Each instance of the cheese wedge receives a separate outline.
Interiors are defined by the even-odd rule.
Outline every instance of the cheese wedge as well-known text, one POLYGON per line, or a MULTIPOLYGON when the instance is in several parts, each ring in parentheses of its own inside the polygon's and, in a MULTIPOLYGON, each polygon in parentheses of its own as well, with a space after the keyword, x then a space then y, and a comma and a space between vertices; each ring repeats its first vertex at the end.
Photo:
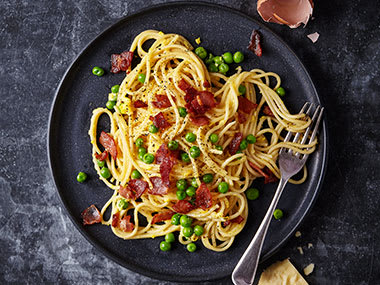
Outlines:
POLYGON ((288 258, 284 260, 273 264, 266 269, 261 275, 258 285, 309 285, 289 260, 288 258))

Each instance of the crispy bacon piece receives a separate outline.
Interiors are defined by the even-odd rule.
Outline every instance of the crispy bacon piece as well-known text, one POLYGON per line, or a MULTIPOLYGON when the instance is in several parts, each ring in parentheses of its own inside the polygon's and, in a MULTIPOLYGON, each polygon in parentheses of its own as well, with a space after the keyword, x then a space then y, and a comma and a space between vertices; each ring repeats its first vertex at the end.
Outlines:
POLYGON ((144 102, 141 100, 136 100, 135 102, 134 100, 133 106, 134 104, 134 108, 145 108, 149 106, 144 102))
POLYGON ((116 160, 117 154, 117 147, 115 142, 112 136, 103 131, 102 130, 99 140, 100 144, 105 148, 105 150, 109 152, 114 160, 116 160))
POLYGON ((236 153, 239 148, 240 144, 243 139, 243 134, 239 132, 235 134, 234 137, 228 146, 228 150, 231 155, 234 155, 236 153))
POLYGON ((137 199, 144 193, 147 188, 148 190, 148 183, 145 181, 141 179, 131 179, 127 185, 128 186, 122 187, 124 186, 120 186, 119 190, 119 194, 125 198, 130 199, 136 200, 137 199))
POLYGON ((185 105, 186 108, 188 112, 193 114, 196 115, 203 115, 209 110, 217 105, 217 103, 212 93, 208 91, 197 91, 197 92, 194 98, 189 102, 185 105))
POLYGON ((258 31, 257 30, 253 30, 251 34, 250 40, 248 48, 250 50, 256 55, 260 57, 262 56, 261 38, 261 37, 258 31))
POLYGON ((97 160, 102 161, 106 160, 108 156, 108 152, 106 150, 101 153, 102 154, 95 153, 95 156, 97 160))
POLYGON ((257 166, 256 165, 249 161, 249 165, 261 175, 263 176, 265 180, 264 179, 264 184, 270 183, 278 181, 278 178, 266 167, 265 167, 262 169, 261 169, 257 166))
POLYGON ((169 183, 165 183, 161 177, 155 176, 156 177, 151 177, 150 180, 153 185, 153 187, 151 190, 149 187, 148 192, 148 193, 154 195, 166 195, 169 189, 169 183))
POLYGON ((232 223, 237 223, 239 224, 244 221, 244 219, 240 214, 239 216, 233 219, 229 220, 226 221, 222 223, 223 227, 225 227, 232 223))
POLYGON ((204 116, 199 116, 195 117, 191 116, 189 118, 192 123, 197 126, 203 126, 208 124, 209 122, 209 121, 208 117, 204 116))
POLYGON ((125 51, 120 54, 112 54, 111 57, 111 73, 117 73, 121 71, 126 71, 131 65, 133 58, 134 53, 131 51, 125 51))
POLYGON ((113 214, 112 219, 112 227, 116 227, 121 229, 121 230, 125 232, 129 232, 133 231, 134 227, 134 225, 131 221, 130 223, 131 216, 129 215, 127 215, 120 219, 120 212, 116 212, 118 213, 113 214))
POLYGON ((274 115, 269 106, 268 107, 267 105, 263 107, 263 113, 268 116, 274 117, 274 115))
POLYGON ((171 103, 169 99, 166 95, 156 95, 156 100, 158 101, 153 101, 152 103, 154 107, 159 108, 167 108, 171 106, 171 103))
POLYGON ((203 87, 207 88, 211 87, 210 83, 208 81, 204 81, 203 83, 203 87))
POLYGON ((247 114, 248 114, 252 113, 250 112, 256 109, 258 105, 254 103, 248 99, 242 96, 238 96, 239 106, 238 105, 238 110, 243 112, 247 114))
POLYGON ((122 231, 126 232, 130 232, 133 231, 134 227, 134 225, 131 221, 130 223, 131 216, 129 215, 125 215, 119 222, 119 227, 122 231))
POLYGON ((116 212, 118 213, 113 214, 112 219, 112 227, 118 227, 120 219, 120 212, 116 212))
POLYGON ((168 209, 168 211, 164 211, 160 213, 158 213, 153 216, 152 223, 153 224, 167 220, 171 219, 171 217, 176 213, 168 209))
POLYGON ((195 203, 196 207, 198 207, 204 210, 211 207, 212 205, 212 197, 210 191, 207 186, 203 181, 196 191, 196 198, 195 203))
POLYGON ((177 162, 177 158, 179 157, 179 150, 173 151, 169 150, 166 144, 162 144, 156 153, 156 163, 160 165, 160 172, 162 180, 162 182, 165 186, 169 187, 170 182, 169 179, 170 173, 173 167, 177 162))
POLYGON ((208 124, 209 120, 203 115, 209 110, 217 105, 219 103, 215 99, 213 94, 208 91, 199 91, 194 88, 190 85, 182 78, 178 85, 179 88, 185 92, 185 96, 184 99, 186 102, 185 106, 188 112, 191 114, 190 119, 195 125, 200 126, 208 124))
POLYGON ((247 119, 246 115, 239 111, 238 112, 238 122, 241 124, 245 123, 247 120, 247 119))
POLYGON ((170 126, 170 125, 166 120, 164 114, 161 112, 159 112, 155 117, 150 116, 150 119, 156 127, 160 129, 164 129, 170 126))
POLYGON ((173 207, 172 207, 175 212, 185 214, 189 212, 194 209, 194 207, 189 201, 185 200, 180 200, 173 205, 173 207))
POLYGON ((89 225, 102 222, 101 221, 101 214, 99 210, 97 209, 95 205, 91 205, 91 206, 84 210, 81 214, 83 221, 83 225, 89 225))

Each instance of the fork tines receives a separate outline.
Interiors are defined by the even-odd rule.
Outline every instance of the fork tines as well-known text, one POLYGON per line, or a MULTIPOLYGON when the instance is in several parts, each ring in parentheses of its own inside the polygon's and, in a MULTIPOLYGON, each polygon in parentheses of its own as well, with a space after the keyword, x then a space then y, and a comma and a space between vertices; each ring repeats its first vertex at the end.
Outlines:
MULTIPOLYGON (((310 144, 314 140, 317 133, 320 122, 323 114, 324 108, 319 105, 313 104, 315 103, 306 102, 302 108, 300 114, 304 113, 311 118, 311 123, 304 133, 303 133, 302 140, 299 142, 300 137, 302 133, 296 133, 293 138, 292 142, 297 142, 303 144, 310 144), (310 132, 312 133, 309 139, 308 139, 310 132), (313 109, 314 111, 312 117, 311 116, 313 109)), ((289 142, 293 134, 294 133, 289 131, 285 137, 284 142, 289 142)), ((283 147, 280 151, 280 154, 288 150, 288 149, 283 147)), ((301 154, 297 151, 294 155, 298 158, 301 154)), ((305 160, 309 155, 304 155, 305 160)))

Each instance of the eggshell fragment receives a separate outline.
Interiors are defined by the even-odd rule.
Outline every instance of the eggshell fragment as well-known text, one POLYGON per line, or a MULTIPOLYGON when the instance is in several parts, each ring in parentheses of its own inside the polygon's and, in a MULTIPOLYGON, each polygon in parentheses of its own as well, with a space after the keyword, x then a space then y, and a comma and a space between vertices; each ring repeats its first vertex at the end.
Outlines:
POLYGON ((313 1, 311 0, 258 0, 257 5, 257 10, 260 15, 264 21, 287 25, 291 28, 296 28, 302 24, 306 25, 312 14, 313 10, 313 1))
POLYGON ((314 32, 316 33, 308 34, 307 37, 314 43, 318 40, 319 36, 319 33, 318 32, 314 32))

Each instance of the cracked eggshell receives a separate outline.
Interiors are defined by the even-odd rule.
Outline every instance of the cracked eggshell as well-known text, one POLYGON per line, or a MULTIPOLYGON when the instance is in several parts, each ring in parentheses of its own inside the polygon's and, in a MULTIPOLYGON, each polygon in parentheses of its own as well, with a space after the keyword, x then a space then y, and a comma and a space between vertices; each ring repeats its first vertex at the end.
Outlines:
POLYGON ((291 28, 296 28, 302 24, 306 25, 312 14, 313 10, 313 0, 258 0, 257 5, 257 11, 264 21, 287 25, 291 28))

